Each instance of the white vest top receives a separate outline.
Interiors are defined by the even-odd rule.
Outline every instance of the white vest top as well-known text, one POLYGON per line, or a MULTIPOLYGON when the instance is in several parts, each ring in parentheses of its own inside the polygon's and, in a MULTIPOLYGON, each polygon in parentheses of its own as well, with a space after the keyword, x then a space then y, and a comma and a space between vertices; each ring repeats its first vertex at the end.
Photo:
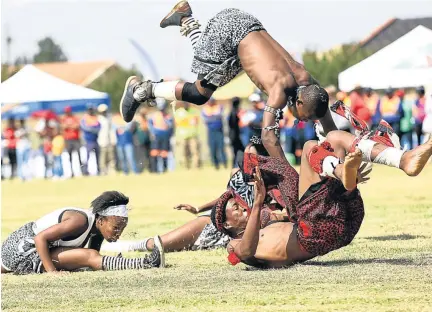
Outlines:
POLYGON ((91 229, 94 223, 95 215, 89 210, 82 209, 73 207, 66 207, 54 211, 42 217, 36 221, 33 225, 33 230, 36 235, 41 232, 48 228, 61 222, 61 217, 63 213, 68 210, 73 210, 78 211, 83 213, 87 216, 88 222, 88 227, 86 231, 81 235, 75 239, 66 241, 61 240, 57 240, 58 246, 71 247, 81 247, 84 242, 88 236, 91 229))

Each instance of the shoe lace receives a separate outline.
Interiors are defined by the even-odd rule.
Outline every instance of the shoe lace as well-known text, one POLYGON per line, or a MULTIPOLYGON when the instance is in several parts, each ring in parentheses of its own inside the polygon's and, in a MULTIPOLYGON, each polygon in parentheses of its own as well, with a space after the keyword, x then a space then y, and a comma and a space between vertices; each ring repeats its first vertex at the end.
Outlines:
POLYGON ((155 246, 151 254, 147 256, 148 258, 148 262, 153 266, 159 266, 160 262, 160 256, 159 249, 155 246))

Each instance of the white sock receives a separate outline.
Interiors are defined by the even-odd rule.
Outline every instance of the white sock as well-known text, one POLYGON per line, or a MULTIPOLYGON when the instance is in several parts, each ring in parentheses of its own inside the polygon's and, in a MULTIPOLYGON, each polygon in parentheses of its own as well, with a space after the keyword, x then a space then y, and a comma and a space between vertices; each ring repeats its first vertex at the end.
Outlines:
POLYGON ((179 83, 179 79, 175 81, 171 81, 163 82, 153 83, 153 96, 157 98, 163 98, 169 101, 173 101, 177 100, 175 94, 176 85, 179 83))
MULTIPOLYGON (((199 27, 195 29, 194 29, 191 31, 186 31, 187 38, 188 37, 191 41, 192 47, 194 47, 196 43, 199 39, 202 33, 199 27)), ((192 16, 183 20, 182 25, 183 28, 186 28, 194 23, 198 23, 192 16)))
POLYGON ((102 245, 101 250, 107 252, 119 252, 144 251, 148 251, 146 247, 147 241, 151 238, 146 238, 146 239, 139 241, 125 241, 121 240, 116 242, 105 244, 102 245))
POLYGON ((324 158, 322 168, 323 172, 319 175, 326 177, 331 177, 336 178, 335 174, 334 176, 334 171, 337 165, 340 164, 340 159, 334 156, 328 156, 324 158))
POLYGON ((367 162, 371 162, 371 153, 374 145, 378 143, 369 139, 361 139, 357 145, 357 147, 362 153, 362 160, 367 162))
POLYGON ((387 166, 399 168, 401 159, 405 151, 394 147, 388 147, 376 156, 372 162, 371 157, 371 153, 374 146, 379 143, 368 139, 361 139, 357 146, 361 151, 363 156, 362 157, 363 161, 371 162, 379 164, 387 165, 387 166))
POLYGON ((141 252, 148 251, 147 247, 147 243, 150 238, 145 238, 144 240, 136 242, 135 243, 130 245, 128 251, 137 251, 141 252))
POLYGON ((373 163, 376 163, 386 165, 391 167, 400 168, 400 164, 401 160, 402 157, 405 152, 405 150, 401 150, 393 147, 389 147, 377 155, 373 161, 373 163))

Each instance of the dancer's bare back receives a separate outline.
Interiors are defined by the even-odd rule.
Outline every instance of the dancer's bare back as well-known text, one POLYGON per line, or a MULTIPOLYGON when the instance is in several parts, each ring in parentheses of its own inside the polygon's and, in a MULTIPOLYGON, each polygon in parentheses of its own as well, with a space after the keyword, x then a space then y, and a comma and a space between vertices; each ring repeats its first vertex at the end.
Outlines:
POLYGON ((295 96, 296 88, 301 84, 307 84, 311 83, 310 76, 301 64, 297 63, 285 49, 281 46, 265 31, 252 32, 245 37, 239 44, 238 53, 244 70, 255 84, 263 91, 269 94, 273 91, 279 92, 282 91, 288 96, 295 96))

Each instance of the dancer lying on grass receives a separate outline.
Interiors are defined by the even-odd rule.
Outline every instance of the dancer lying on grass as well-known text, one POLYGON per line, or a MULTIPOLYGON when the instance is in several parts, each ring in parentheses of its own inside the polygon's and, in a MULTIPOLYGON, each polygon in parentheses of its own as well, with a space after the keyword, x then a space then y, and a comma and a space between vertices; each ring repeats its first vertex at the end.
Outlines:
POLYGON ((92 210, 69 207, 56 210, 34 222, 27 223, 9 235, 2 245, 1 256, 1 273, 12 272, 16 274, 41 273, 43 272, 54 273, 61 271, 71 271, 88 267, 94 270, 111 270, 142 269, 156 267, 164 267, 164 253, 159 237, 154 238, 154 248, 152 253, 141 258, 128 259, 120 256, 116 257, 100 255, 99 250, 104 239, 111 243, 118 240, 128 222, 128 212, 127 205, 130 199, 117 191, 105 192, 91 202, 92 210), (88 244, 88 248, 83 248, 88 244))
MULTIPOLYGON (((217 230, 213 225, 210 218, 211 210, 214 206, 219 198, 218 198, 198 207, 187 204, 182 204, 178 205, 173 209, 186 211, 199 216, 180 227, 160 236, 161 241, 165 252, 169 252, 187 250, 200 250, 211 249, 221 247, 226 247, 230 240, 229 236, 217 230)), ((112 252, 153 251, 156 242, 152 236, 144 239, 136 241, 121 240, 117 242, 103 244, 102 250, 112 252)), ((281 218, 281 214, 273 213, 284 209, 278 201, 280 198, 280 193, 275 186, 274 188, 268 188, 267 196, 264 205, 262 221, 262 227, 266 226, 268 222, 277 220, 281 218)), ((231 177, 228 183, 228 188, 245 192, 253 192, 248 185, 245 184, 242 172, 238 169, 233 169, 231 177)), ((246 152, 264 155, 268 155, 262 145, 258 144, 251 144, 246 147, 246 152)))
MULTIPOLYGON (((432 154, 432 139, 411 151, 406 152, 394 147, 394 134, 391 127, 383 120, 375 133, 364 132, 358 137, 342 131, 332 131, 327 136, 326 141, 318 145, 316 141, 310 141, 305 144, 301 161, 300 176, 289 164, 285 158, 259 156, 245 153, 244 172, 253 177, 255 188, 252 205, 242 205, 230 191, 224 194, 213 209, 212 220, 217 229, 234 238, 228 246, 229 259, 232 264, 243 262, 254 266, 276 268, 311 259, 348 245, 353 239, 360 228, 364 214, 363 202, 357 187, 357 176, 362 160, 399 168, 410 176, 417 176, 422 170, 432 154), (263 195, 267 187, 264 176, 272 176, 278 179, 277 184, 282 195, 287 209, 289 222, 278 222, 270 224, 262 230, 260 226, 263 195)), ((355 117, 344 107, 339 105, 333 109, 354 121, 355 117)), ((361 121, 355 120, 361 126, 361 121)))

